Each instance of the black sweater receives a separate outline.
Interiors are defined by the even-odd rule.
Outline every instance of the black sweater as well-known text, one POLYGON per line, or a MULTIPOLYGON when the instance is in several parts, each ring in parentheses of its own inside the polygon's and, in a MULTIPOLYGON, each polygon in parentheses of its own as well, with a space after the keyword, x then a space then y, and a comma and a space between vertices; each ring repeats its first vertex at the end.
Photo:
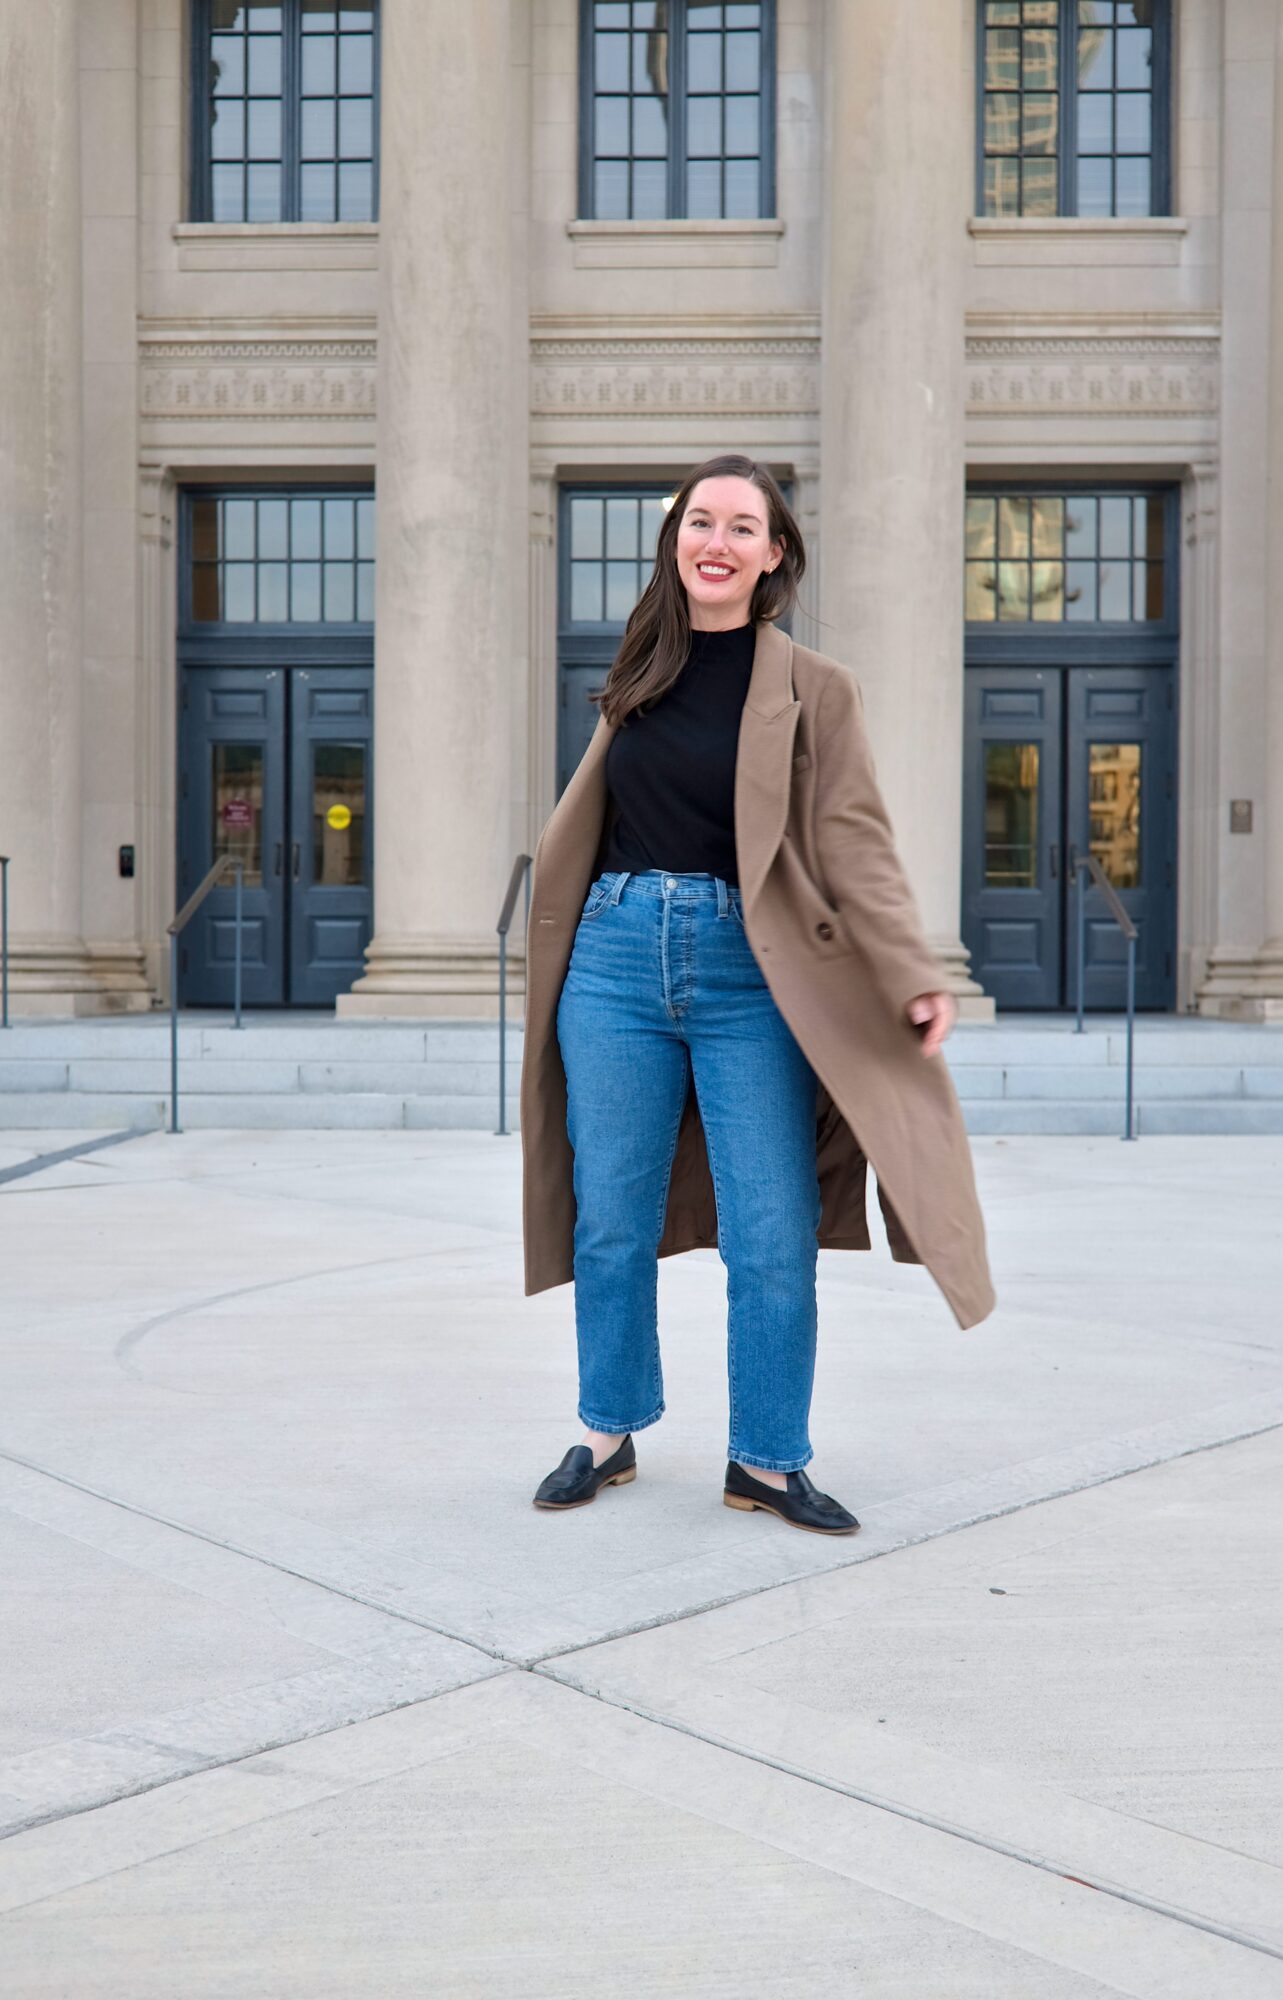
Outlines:
POLYGON ((605 765, 608 792, 619 808, 602 865, 607 870, 664 870, 717 875, 738 887, 734 831, 734 780, 739 727, 753 661, 756 629, 752 621, 727 631, 692 630, 690 651, 675 684, 643 714, 635 711, 611 739, 605 765))

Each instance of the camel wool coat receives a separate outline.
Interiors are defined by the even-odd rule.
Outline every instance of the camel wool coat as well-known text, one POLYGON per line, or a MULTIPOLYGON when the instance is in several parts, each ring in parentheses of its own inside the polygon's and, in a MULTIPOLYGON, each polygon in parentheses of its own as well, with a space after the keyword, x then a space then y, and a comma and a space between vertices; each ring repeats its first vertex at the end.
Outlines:
MULTIPOLYGON (((964 1330, 987 1317, 995 1302, 967 1132, 944 1054, 922 1055, 919 1032, 903 1010, 910 998, 946 988, 944 968, 927 945, 875 774, 858 683, 850 670, 760 620, 738 740, 734 788, 735 842, 745 932, 776 1004, 817 1075, 816 1162, 822 1201, 819 1247, 867 1251, 866 1162, 873 1165, 892 1258, 924 1264, 964 1330)), ((614 811, 604 775, 613 726, 601 715, 588 747, 539 838, 533 862, 527 942, 524 1051, 520 1090, 526 1295, 573 1280, 573 1152, 566 1130, 567 1086, 556 1031, 557 1008, 583 904, 601 868, 614 811)), ((717 1245, 717 1208, 693 1082, 682 1116, 658 1255, 717 1245)))

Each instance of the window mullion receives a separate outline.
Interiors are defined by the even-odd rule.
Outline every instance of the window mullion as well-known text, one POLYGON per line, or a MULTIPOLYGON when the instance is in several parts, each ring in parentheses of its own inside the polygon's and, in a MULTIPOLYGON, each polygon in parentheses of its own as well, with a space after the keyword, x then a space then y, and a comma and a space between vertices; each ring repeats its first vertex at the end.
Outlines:
POLYGON ((301 64, 301 0, 284 0, 282 26, 282 220, 297 221, 301 214, 300 136, 301 106, 300 78, 301 64))
POLYGON ((669 141, 668 210, 670 218, 680 218, 686 215, 685 192, 687 127, 686 70, 686 0, 671 0, 668 61, 669 101, 669 141))
POLYGON ((1078 210, 1077 161, 1077 0, 1061 0, 1060 19, 1059 84, 1060 106, 1059 134, 1060 182, 1057 213, 1064 216, 1076 215, 1078 210))

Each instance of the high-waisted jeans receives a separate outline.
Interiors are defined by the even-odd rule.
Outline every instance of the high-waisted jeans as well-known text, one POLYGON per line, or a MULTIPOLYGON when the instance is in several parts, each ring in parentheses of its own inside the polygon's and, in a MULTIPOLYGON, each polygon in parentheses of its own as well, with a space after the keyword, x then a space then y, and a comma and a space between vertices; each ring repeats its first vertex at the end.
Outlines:
POLYGON ((729 1423, 728 1458, 781 1472, 802 1468, 813 1457, 808 1431, 817 1331, 816 1272, 820 1202, 815 1153, 816 1077, 776 1005, 746 936, 739 890, 713 874, 607 871, 593 882, 581 913, 557 1012, 557 1033, 568 1085, 568 1132, 574 1151, 574 1285, 581 1421, 604 1434, 634 1433, 658 1421, 664 1409, 657 1317, 658 1249, 682 1112, 692 1071, 716 1199, 719 1252, 727 1271, 729 1423))

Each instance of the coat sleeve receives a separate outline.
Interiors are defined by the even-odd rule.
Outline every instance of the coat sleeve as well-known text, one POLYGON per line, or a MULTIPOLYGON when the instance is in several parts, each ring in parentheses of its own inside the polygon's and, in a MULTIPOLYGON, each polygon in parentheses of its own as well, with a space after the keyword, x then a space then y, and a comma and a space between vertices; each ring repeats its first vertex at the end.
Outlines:
POLYGON ((915 898, 896 851, 890 819, 879 788, 863 716, 863 704, 858 682, 848 669, 837 667, 824 685, 816 712, 816 842, 820 866, 834 902, 898 1018, 911 998, 947 988, 946 970, 926 942, 915 898))

